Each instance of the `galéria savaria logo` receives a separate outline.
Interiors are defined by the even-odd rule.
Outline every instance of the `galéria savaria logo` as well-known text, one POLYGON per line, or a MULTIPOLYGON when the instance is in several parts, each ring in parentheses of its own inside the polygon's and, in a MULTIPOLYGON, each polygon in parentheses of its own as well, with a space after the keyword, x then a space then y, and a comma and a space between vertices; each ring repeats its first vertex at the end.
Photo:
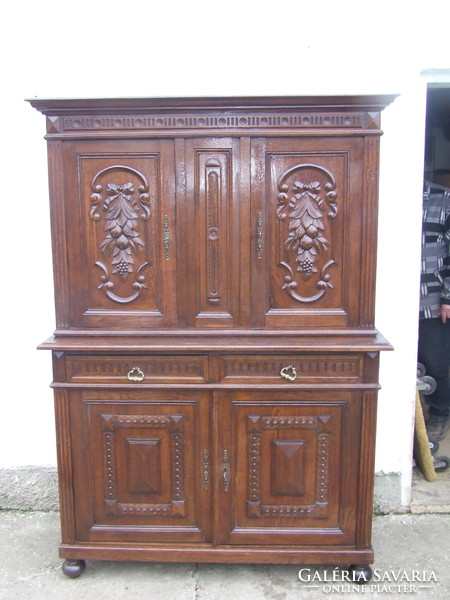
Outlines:
POLYGON ((343 594, 347 593, 370 594, 375 592, 381 594, 412 594, 422 592, 433 593, 439 580, 436 572, 432 570, 388 570, 374 569, 372 578, 367 583, 363 573, 355 571, 336 568, 331 570, 317 570, 313 568, 306 567, 300 569, 298 575, 299 580, 303 583, 305 588, 314 589, 321 589, 324 594, 343 594))

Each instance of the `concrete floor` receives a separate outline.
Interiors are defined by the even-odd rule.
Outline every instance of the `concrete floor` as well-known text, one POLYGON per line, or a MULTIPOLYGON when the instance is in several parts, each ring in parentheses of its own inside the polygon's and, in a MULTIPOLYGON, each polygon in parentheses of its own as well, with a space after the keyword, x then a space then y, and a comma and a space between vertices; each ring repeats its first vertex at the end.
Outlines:
MULTIPOLYGON (((412 513, 450 513, 450 468, 442 472, 437 473, 437 477, 436 481, 430 482, 426 481, 419 469, 415 468, 413 471, 412 482, 412 497, 410 507, 412 513)), ((447 437, 439 442, 439 448, 435 456, 443 456, 450 457, 450 434, 447 437)))
POLYGON ((419 600, 433 598, 447 600, 450 596, 450 514, 413 514, 376 516, 373 523, 373 541, 376 557, 373 580, 363 589, 347 582, 325 582, 324 577, 332 578, 332 567, 302 571, 303 581, 299 580, 299 569, 304 567, 288 565, 218 565, 88 562, 86 571, 79 579, 69 579, 62 573, 57 551, 59 540, 59 515, 55 512, 28 512, 0 511, 0 596, 1 600, 196 600, 293 600, 332 597, 337 599, 407 597, 419 600), (308 572, 313 581, 306 581, 308 572))

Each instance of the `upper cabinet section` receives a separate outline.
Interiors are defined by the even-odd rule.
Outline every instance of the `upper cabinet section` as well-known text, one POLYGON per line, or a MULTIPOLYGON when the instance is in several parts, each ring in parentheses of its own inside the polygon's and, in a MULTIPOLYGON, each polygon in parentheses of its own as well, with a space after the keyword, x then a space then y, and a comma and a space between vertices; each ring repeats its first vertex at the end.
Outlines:
POLYGON ((110 332, 144 333, 159 329, 223 331, 245 329, 342 330, 373 328, 376 242, 378 157, 381 110, 394 99, 391 95, 362 97, 280 98, 246 98, 31 100, 31 104, 47 116, 57 316, 57 333, 110 332))

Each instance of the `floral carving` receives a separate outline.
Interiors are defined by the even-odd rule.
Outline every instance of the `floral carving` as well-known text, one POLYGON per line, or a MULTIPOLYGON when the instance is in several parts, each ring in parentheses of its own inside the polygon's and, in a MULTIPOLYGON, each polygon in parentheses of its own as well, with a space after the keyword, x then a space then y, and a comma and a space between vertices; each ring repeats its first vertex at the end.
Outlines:
POLYGON ((313 301, 322 296, 327 288, 333 288, 327 269, 335 262, 331 260, 325 261, 325 254, 329 247, 329 243, 324 234, 326 229, 326 218, 334 218, 337 213, 335 185, 334 177, 328 171, 315 165, 300 165, 284 173, 278 184, 278 203, 277 214, 281 221, 288 220, 288 232, 284 242, 285 249, 295 253, 296 271, 300 273, 304 280, 309 280, 315 273, 319 273, 320 278, 316 284, 320 292, 311 297, 305 298, 298 295, 295 291, 298 286, 294 273, 294 268, 285 261, 279 263, 287 272, 282 289, 286 289, 291 296, 300 301, 313 301), (308 181, 301 181, 296 178, 290 183, 292 175, 297 175, 303 171, 308 171, 308 181), (311 181, 311 171, 316 171, 320 177, 311 181))
POLYGON ((133 255, 143 248, 144 244, 136 229, 138 216, 133 184, 129 182, 123 185, 117 185, 110 183, 106 186, 107 197, 104 203, 105 217, 105 238, 100 246, 102 251, 112 256, 112 273, 119 273, 124 280, 133 270, 134 260, 133 255))
POLYGON ((92 182, 91 207, 90 215, 93 220, 97 221, 102 218, 99 207, 103 208, 104 216, 104 238, 100 245, 100 249, 106 257, 110 258, 111 276, 105 263, 98 261, 94 264, 103 271, 98 288, 104 290, 108 297, 118 302, 124 303, 135 299, 142 289, 147 288, 142 271, 150 263, 144 262, 137 268, 135 280, 132 285, 134 293, 124 298, 113 293, 114 283, 110 280, 112 275, 118 275, 124 282, 135 269, 135 258, 146 246, 139 233, 138 226, 139 220, 147 220, 150 216, 150 198, 148 192, 148 183, 142 174, 135 170, 121 165, 116 165, 97 173, 92 182), (124 170, 139 178, 142 183, 137 186, 138 195, 136 195, 135 184, 130 181, 125 183, 108 182, 105 187, 98 182, 108 171, 124 170))
POLYGON ((289 235, 285 242, 287 248, 292 247, 297 253, 296 261, 298 265, 297 269, 306 279, 317 270, 315 263, 317 253, 327 247, 327 241, 322 234, 324 230, 323 214, 318 201, 320 190, 320 185, 317 181, 307 184, 296 181, 293 186, 293 193, 289 202, 289 235))

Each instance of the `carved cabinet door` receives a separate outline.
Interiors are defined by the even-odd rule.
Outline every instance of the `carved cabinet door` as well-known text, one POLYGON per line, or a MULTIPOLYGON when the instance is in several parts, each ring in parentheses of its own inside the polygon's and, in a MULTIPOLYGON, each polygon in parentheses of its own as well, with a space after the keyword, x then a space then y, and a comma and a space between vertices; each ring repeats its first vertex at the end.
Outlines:
POLYGON ((242 263, 240 251, 242 234, 240 214, 242 207, 239 181, 241 168, 239 139, 218 137, 177 140, 177 168, 184 159, 185 169, 181 177, 178 172, 177 201, 177 229, 179 253, 178 269, 179 319, 180 326, 201 328, 231 328, 240 326, 240 275, 245 267, 242 263))
POLYGON ((363 138, 278 138, 252 139, 252 231, 257 232, 257 240, 253 245, 252 294, 253 325, 272 327, 342 327, 356 326, 360 321, 361 266, 373 240, 371 236, 366 237, 367 219, 372 218, 369 207, 363 207, 363 138))
POLYGON ((171 140, 95 141, 64 142, 64 211, 58 202, 59 232, 63 221, 68 248, 56 249, 57 254, 58 316, 60 326, 131 330, 174 325, 176 317, 176 301, 174 278, 176 251, 174 220, 175 185, 174 176, 174 146, 171 140))
POLYGON ((208 393, 199 391, 98 391, 93 389, 69 392, 74 483, 76 536, 79 541, 158 542, 170 541, 197 542, 209 539, 211 526, 209 513, 210 491, 208 478, 210 441, 208 427, 209 420, 208 393))
POLYGON ((222 464, 220 539, 222 543, 251 544, 355 544, 354 499, 356 495, 359 458, 359 407, 357 393, 342 391, 329 392, 309 391, 280 391, 267 392, 247 391, 222 393, 220 411, 223 433, 220 444, 222 464))

